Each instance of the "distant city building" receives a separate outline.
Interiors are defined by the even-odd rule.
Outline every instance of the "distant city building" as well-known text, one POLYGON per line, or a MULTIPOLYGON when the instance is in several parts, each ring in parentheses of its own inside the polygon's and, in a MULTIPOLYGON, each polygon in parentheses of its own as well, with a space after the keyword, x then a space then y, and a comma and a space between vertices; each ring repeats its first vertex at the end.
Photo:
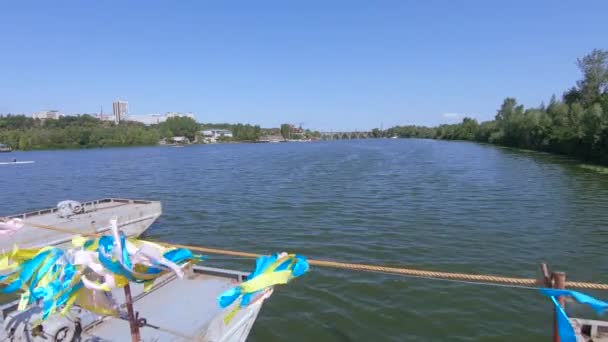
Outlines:
POLYGON ((303 130, 301 126, 299 127, 294 126, 296 125, 289 125, 290 127, 290 134, 293 135, 303 136, 305 132, 304 129, 303 130))
POLYGON ((172 112, 168 112, 165 114, 159 114, 137 115, 129 115, 126 120, 138 122, 142 123, 146 125, 151 125, 158 124, 164 122, 169 118, 180 117, 187 117, 195 119, 195 115, 191 112, 187 113, 172 112))
POLYGON ((217 142, 217 140, 223 137, 228 138, 232 138, 233 136, 232 132, 230 130, 222 129, 211 129, 209 130, 204 130, 200 132, 203 136, 204 140, 204 142, 209 143, 213 143, 217 142))
POLYGON ((148 114, 146 115, 129 115, 128 120, 131 121, 138 122, 142 123, 146 125, 152 125, 161 123, 167 120, 167 116, 166 115, 156 114, 148 114))
POLYGON ((33 114, 33 118, 38 119, 44 120, 49 119, 58 119, 64 116, 63 114, 56 110, 52 110, 48 111, 44 111, 38 112, 33 114))
POLYGON ((126 118, 128 111, 128 102, 126 101, 116 100, 118 101, 113 102, 113 117, 114 121, 117 125, 120 121, 128 119, 126 118))
POLYGON ((194 113, 190 112, 186 113, 174 112, 167 112, 166 115, 167 118, 178 117, 188 117, 194 119, 195 119, 195 117, 194 113))

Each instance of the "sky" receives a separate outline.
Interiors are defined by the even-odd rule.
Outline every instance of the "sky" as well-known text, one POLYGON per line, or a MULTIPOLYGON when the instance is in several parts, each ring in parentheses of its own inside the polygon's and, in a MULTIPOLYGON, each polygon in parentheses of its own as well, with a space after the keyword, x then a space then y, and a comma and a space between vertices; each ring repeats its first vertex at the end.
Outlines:
POLYGON ((164 113, 169 111, 194 112, 199 122, 240 122, 272 127, 288 122, 323 131, 360 130, 406 124, 429 125, 458 122, 465 115, 481 121, 492 119, 504 98, 510 95, 526 106, 535 106, 574 85, 580 77, 575 61, 595 48, 608 49, 607 1, 384 1, 332 0, 284 1, 24 1, 0 1, 0 113, 27 113, 54 109, 69 114, 110 112, 114 99, 128 100, 130 114, 164 113))

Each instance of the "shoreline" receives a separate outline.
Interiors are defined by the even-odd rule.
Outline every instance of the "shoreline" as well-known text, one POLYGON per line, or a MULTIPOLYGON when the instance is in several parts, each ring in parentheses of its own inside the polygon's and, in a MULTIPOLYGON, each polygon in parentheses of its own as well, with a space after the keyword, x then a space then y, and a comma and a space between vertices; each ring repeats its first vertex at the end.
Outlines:
MULTIPOLYGON (((211 143, 201 143, 179 144, 147 144, 125 145, 117 145, 97 146, 75 147, 60 147, 38 148, 24 150, 18 149, 13 148, 11 152, 4 152, 8 155, 12 152, 22 152, 43 151, 86 150, 91 150, 113 148, 123 148, 146 147, 172 147, 179 146, 186 147, 190 146, 209 145, 239 144, 263 144, 274 143, 267 141, 260 141, 245 140, 241 141, 227 141, 211 143)), ((304 142, 316 142, 314 141, 281 141, 281 143, 304 142)), ((322 139, 317 141, 323 141, 322 139)))
MULTIPOLYGON (((553 152, 549 151, 535 150, 504 145, 485 142, 459 139, 440 139, 412 137, 400 137, 397 139, 418 139, 451 142, 464 142, 504 149, 516 151, 522 153, 536 153, 565 158, 571 161, 580 163, 581 167, 593 171, 599 172, 603 174, 608 174, 608 165, 603 163, 585 159, 570 155, 553 152), (602 171, 597 171, 600 167, 602 171)), ((41 151, 66 151, 89 150, 94 150, 118 148, 157 147, 172 147, 179 146, 184 147, 206 145, 246 144, 274 144, 274 142, 264 141, 224 141, 226 142, 206 143, 178 144, 154 144, 132 145, 111 145, 105 146, 83 147, 48 148, 23 150, 15 149, 10 152, 3 152, 0 156, 10 156, 12 152, 20 152, 18 153, 41 151)), ((339 139, 336 140, 300 141, 281 141, 280 143, 336 141, 343 141, 346 139, 339 139)), ((352 139, 355 140, 387 140, 382 138, 368 138, 366 139, 352 139)))

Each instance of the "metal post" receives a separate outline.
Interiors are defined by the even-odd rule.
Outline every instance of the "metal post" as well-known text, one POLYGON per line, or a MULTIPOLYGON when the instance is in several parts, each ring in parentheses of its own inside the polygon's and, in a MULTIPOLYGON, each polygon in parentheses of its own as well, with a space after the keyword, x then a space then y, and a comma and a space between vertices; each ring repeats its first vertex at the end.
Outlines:
POLYGON ((542 281, 543 285, 547 288, 552 288, 552 284, 551 273, 549 272, 549 268, 547 264, 545 263, 541 263, 540 267, 542 275, 542 281))
POLYGON ((127 309, 128 316, 132 342, 141 342, 139 327, 138 323, 136 319, 133 307, 133 303, 129 283, 124 288, 125 298, 125 302, 127 309))
MULTIPOLYGON (((553 288, 558 289, 565 289, 566 278, 566 274, 563 272, 552 272, 553 288)), ((554 312, 554 325, 553 342, 560 342, 557 319, 557 310, 555 307, 554 312)), ((558 300, 560 306, 565 309, 565 298, 561 295, 558 300)))
MULTIPOLYGON (((542 276, 542 282, 545 288, 553 288, 553 275, 550 271, 548 265, 545 263, 541 263, 540 268, 542 276)), ((559 334, 557 324, 557 313, 554 307, 553 309, 554 313, 553 318, 553 335, 552 342, 560 342, 559 334)))
MULTIPOLYGON (((133 307, 133 301, 130 288, 130 284, 128 282, 124 288, 125 299, 125 303, 127 310, 128 317, 132 342, 140 342, 141 340, 140 332, 139 327, 138 320, 136 317, 133 307)), ((115 244, 118 244, 118 241, 115 241, 115 244)), ((120 228, 118 228, 119 232, 120 234, 120 228)), ((123 247, 126 248, 126 246, 123 247)))
MULTIPOLYGON (((553 272, 554 284, 554 288, 559 289, 565 289, 566 279, 566 273, 564 272, 553 272)), ((565 304, 566 302, 564 297, 559 297, 559 302, 562 307, 565 308, 565 304)))

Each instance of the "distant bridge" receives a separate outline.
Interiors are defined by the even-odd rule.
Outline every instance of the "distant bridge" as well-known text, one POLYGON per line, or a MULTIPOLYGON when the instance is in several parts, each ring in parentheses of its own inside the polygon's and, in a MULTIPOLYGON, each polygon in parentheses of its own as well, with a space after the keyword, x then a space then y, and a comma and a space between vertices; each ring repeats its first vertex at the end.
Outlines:
POLYGON ((340 140, 345 139, 343 140, 354 139, 363 139, 372 138, 373 136, 372 131, 334 131, 330 132, 320 132, 321 139, 326 140, 340 140))

